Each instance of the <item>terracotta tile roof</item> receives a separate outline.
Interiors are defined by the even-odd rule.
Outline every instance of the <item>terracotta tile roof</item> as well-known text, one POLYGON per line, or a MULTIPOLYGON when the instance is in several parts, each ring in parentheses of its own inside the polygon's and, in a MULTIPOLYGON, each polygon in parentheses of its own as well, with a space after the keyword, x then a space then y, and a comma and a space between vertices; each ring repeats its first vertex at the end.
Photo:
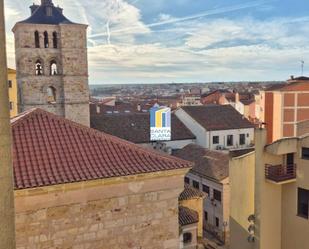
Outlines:
POLYGON ((179 199, 179 201, 195 199, 196 198, 202 198, 206 197, 206 194, 198 190, 187 184, 185 184, 185 186, 184 191, 180 194, 179 199))
MULTIPOLYGON (((135 143, 150 143, 150 113, 137 113, 125 114, 105 114, 91 115, 91 127, 98 130, 118 137, 135 143)), ((177 115, 172 114, 171 125, 172 136, 172 140, 178 140, 195 139, 195 136, 191 132, 176 116, 177 115)))
POLYGON ((191 173, 199 175, 199 176, 209 178, 216 181, 221 181, 229 176, 229 154, 221 151, 217 151, 206 149, 198 145, 191 144, 186 146, 182 149, 175 152, 173 155, 185 160, 193 162, 194 164, 193 168, 190 171, 191 173))
POLYGON ((13 160, 15 189, 21 189, 83 181, 140 174, 184 168, 189 168, 191 164, 189 162, 165 155, 143 148, 131 143, 101 132, 92 129, 39 109, 34 109, 11 120, 13 139, 13 160))
POLYGON ((208 105, 204 106, 186 106, 181 108, 188 114, 197 122, 207 130, 209 131, 214 130, 226 130, 235 129, 254 128, 254 124, 253 124, 248 120, 241 115, 236 109, 229 105, 208 105))
POLYGON ((190 225, 191 224, 198 223, 199 220, 198 213, 195 211, 186 207, 180 206, 179 207, 179 222, 180 226, 190 225))

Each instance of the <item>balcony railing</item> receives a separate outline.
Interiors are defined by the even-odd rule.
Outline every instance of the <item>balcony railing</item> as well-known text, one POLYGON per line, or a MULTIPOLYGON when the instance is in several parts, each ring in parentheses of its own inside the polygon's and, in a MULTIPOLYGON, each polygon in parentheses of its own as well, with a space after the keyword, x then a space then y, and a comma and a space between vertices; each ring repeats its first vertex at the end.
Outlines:
POLYGON ((278 183, 290 180, 296 179, 296 164, 286 165, 270 165, 266 164, 265 167, 265 175, 266 179, 273 181, 278 183))

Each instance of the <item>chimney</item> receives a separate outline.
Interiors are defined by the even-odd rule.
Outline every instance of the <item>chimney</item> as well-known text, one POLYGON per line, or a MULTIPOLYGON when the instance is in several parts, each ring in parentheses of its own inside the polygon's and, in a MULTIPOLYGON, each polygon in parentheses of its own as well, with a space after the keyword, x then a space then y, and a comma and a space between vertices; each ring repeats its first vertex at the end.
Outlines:
POLYGON ((294 80, 294 75, 292 75, 290 76, 291 80, 294 80))
POLYGON ((235 101, 237 104, 240 100, 240 97, 238 92, 236 92, 235 95, 235 101))

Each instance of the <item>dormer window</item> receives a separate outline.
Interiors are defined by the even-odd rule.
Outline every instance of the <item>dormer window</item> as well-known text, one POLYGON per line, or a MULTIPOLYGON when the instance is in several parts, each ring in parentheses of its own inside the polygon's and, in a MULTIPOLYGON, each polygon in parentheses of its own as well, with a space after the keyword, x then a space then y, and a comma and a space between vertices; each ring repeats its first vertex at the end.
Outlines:
POLYGON ((53 47, 56 48, 58 47, 58 43, 57 32, 53 32, 53 47))
POLYGON ((44 33, 44 47, 47 48, 49 47, 49 43, 48 34, 46 30, 44 33))
POLYGON ((42 75, 43 75, 43 68, 42 64, 40 60, 37 60, 35 66, 35 71, 36 75, 39 75, 37 76, 42 75))
POLYGON ((50 63, 50 75, 57 75, 58 74, 57 65, 56 61, 54 60, 53 59, 50 63))
POLYGON ((34 34, 35 38, 35 46, 36 48, 40 48, 40 41, 39 32, 37 31, 36 30, 34 34))

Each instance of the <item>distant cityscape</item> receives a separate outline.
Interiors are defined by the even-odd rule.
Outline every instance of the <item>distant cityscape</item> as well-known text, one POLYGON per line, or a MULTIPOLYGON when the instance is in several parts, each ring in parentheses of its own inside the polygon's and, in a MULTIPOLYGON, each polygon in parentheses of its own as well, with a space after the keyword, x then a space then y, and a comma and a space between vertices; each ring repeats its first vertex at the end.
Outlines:
MULTIPOLYGON (((49 0, 41 0, 40 4, 30 5, 30 16, 26 19, 17 21, 13 28, 15 47, 16 69, 7 68, 3 43, 0 69, 5 75, 0 74, 0 100, 1 104, 0 113, 0 249, 309 249, 309 76, 287 76, 285 81, 245 82, 228 82, 89 85, 88 52, 89 37, 98 36, 103 34, 92 35, 86 24, 72 22, 64 14, 64 10, 49 0)), ((178 18, 162 15, 159 22, 148 26, 155 26, 172 22, 178 18)), ((237 37, 238 31, 223 28, 222 36, 231 35, 237 37)), ((109 20, 106 26, 108 47, 112 47, 109 20)), ((188 42, 200 48, 200 40, 188 42)), ((136 8, 134 14, 141 15, 136 8)), ((217 44, 216 37, 210 37, 217 44)))

